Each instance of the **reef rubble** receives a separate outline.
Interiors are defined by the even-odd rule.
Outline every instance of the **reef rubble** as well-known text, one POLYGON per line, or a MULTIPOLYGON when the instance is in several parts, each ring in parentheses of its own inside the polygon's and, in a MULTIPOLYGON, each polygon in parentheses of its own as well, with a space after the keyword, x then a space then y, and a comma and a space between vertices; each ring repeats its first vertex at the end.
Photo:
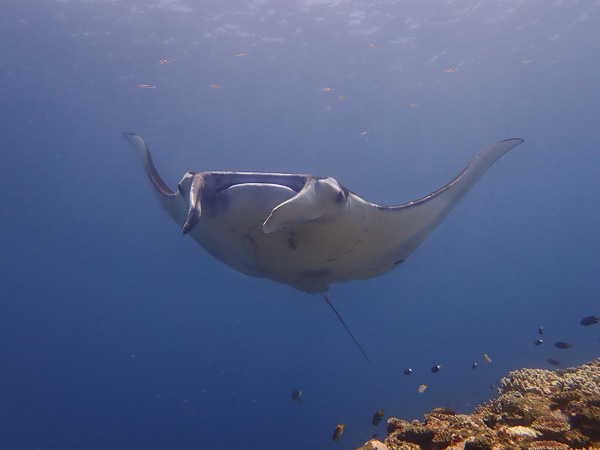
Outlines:
POLYGON ((373 439, 357 450, 489 450, 520 449, 545 450, 574 449, 600 449, 600 358, 581 366, 559 370, 525 369, 511 372, 500 381, 499 397, 479 407, 471 415, 457 414, 449 408, 437 408, 425 415, 423 421, 415 420, 411 422, 391 417, 387 423, 388 436, 383 442, 373 439))

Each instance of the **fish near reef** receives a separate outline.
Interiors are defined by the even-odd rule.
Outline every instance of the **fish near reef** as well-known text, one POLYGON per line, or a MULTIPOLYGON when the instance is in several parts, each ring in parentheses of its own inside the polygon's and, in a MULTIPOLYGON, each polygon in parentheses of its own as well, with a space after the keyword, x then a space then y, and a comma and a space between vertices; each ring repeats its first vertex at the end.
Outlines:
POLYGON ((456 413, 453 409, 446 407, 439 407, 434 409, 430 412, 433 414, 446 415, 454 416, 457 414, 456 413))
POLYGON ((373 415, 372 422, 373 425, 376 426, 379 424, 384 415, 383 411, 380 409, 373 415))
POLYGON ((565 342, 563 342, 559 341, 554 343, 555 347, 561 349, 568 349, 572 347, 571 345, 565 342))
POLYGON ((420 394, 422 394, 427 390, 428 386, 423 384, 418 387, 417 392, 420 394))
POLYGON ((562 366, 562 363, 556 359, 548 358, 547 361, 550 364, 558 367, 562 366))
POLYGON ((410 375, 412 372, 413 371, 412 368, 409 368, 405 369, 403 373, 406 375, 410 375))
POLYGON ((537 339, 534 343, 534 345, 539 346, 543 344, 543 340, 541 339, 537 339))
POLYGON ((594 316, 587 316, 580 321, 580 324, 583 326, 589 326, 597 323, 600 321, 600 317, 594 316))
POLYGON ((334 431, 333 436, 333 441, 337 442, 338 441, 339 441, 344 433, 346 427, 344 423, 337 425, 334 431))
POLYGON ((431 372, 434 373, 438 373, 440 371, 441 365, 437 364, 439 365, 436 365, 431 368, 431 372))
POLYGON ((292 400, 297 401, 301 403, 302 402, 302 398, 301 398, 303 391, 298 389, 294 388, 291 393, 291 396, 292 400))

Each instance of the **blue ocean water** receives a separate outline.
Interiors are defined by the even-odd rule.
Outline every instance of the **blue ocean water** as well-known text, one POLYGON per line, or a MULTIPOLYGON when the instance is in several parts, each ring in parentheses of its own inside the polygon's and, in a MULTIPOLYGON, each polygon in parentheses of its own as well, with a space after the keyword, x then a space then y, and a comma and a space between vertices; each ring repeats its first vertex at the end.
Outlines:
POLYGON ((580 318, 599 314, 600 93, 598 89, 600 1, 548 0, 420 0, 174 1, 26 0, 3 4, 0 19, 1 278, 0 341, 0 449, 357 448, 375 433, 385 437, 385 420, 375 428, 370 421, 375 411, 406 419, 419 418, 432 407, 447 406, 466 413, 493 396, 500 377, 520 367, 552 368, 545 359, 556 358, 565 366, 582 364, 600 355, 600 326, 581 327, 580 318), (277 171, 331 176, 370 201, 390 205, 415 200, 446 184, 485 146, 503 138, 522 137, 527 141, 497 162, 432 235, 400 268, 379 278, 331 286, 332 301, 371 359, 367 364, 323 299, 276 283, 239 274, 212 258, 180 230, 158 205, 122 131, 136 132, 148 141, 161 176, 173 188, 187 170, 277 171), (339 443, 331 440, 333 429, 344 422, 347 430, 339 443), (293 388, 303 389, 302 404, 291 400, 293 388), (544 327, 543 346, 534 346, 539 325, 544 327), (570 342, 571 350, 555 349, 553 341, 570 342), (430 386, 423 395, 416 393, 420 383, 430 386))

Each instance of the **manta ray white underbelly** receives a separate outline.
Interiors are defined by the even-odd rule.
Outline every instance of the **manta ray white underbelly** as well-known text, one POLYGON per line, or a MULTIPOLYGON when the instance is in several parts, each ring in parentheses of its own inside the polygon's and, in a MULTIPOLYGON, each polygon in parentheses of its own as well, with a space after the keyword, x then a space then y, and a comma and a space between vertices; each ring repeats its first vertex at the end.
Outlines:
POLYGON ((381 206, 365 200, 341 185, 335 179, 298 174, 233 172, 187 172, 175 192, 171 191, 156 171, 146 142, 139 136, 124 132, 125 137, 137 151, 160 203, 180 227, 216 258, 234 269, 251 276, 268 278, 309 293, 326 293, 330 283, 372 278, 392 270, 407 258, 427 237, 496 160, 523 141, 517 138, 504 140, 493 144, 482 150, 457 177, 440 189, 420 199, 398 206, 381 206))

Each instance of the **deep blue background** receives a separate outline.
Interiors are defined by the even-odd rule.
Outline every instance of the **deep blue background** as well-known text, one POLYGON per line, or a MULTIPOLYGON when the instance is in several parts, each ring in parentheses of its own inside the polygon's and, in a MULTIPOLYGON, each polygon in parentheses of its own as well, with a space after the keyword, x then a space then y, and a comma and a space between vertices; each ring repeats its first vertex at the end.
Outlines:
POLYGON ((306 1, 78 1, 26 0, 3 4, 0 19, 0 214, 2 295, 0 313, 0 448, 10 449, 119 448, 356 448, 375 432, 384 437, 385 420, 375 429, 369 421, 376 409, 410 420, 437 406, 449 406, 465 413, 492 396, 499 377, 519 367, 548 367, 548 356, 573 366, 600 356, 599 327, 579 327, 581 317, 599 313, 600 118, 600 1, 503 0, 306 1), (270 281, 242 276, 212 258, 175 226, 157 203, 122 131, 136 132, 147 139, 161 174, 172 189, 187 170, 281 171, 331 176, 366 199, 383 204, 399 204, 422 197, 448 182, 485 146, 502 138, 523 137, 527 141, 497 163, 434 233, 399 269, 380 278, 331 287, 334 303, 372 360, 367 364, 323 300, 270 281), (330 441, 334 427, 344 421, 348 427, 340 443, 330 441), (289 399, 293 387, 304 389, 302 405, 289 399), (546 329, 544 346, 533 346, 540 324, 546 329), (551 347, 556 339, 574 346, 566 351, 551 347), (422 396, 415 391, 422 382, 430 386, 422 396), (439 374, 428 372, 433 364, 443 365, 439 374), (415 370, 409 378, 401 373, 408 365, 415 370), (158 59, 175 58, 174 63, 158 65, 158 59), (156 85, 156 89, 139 89, 139 83, 156 85))

